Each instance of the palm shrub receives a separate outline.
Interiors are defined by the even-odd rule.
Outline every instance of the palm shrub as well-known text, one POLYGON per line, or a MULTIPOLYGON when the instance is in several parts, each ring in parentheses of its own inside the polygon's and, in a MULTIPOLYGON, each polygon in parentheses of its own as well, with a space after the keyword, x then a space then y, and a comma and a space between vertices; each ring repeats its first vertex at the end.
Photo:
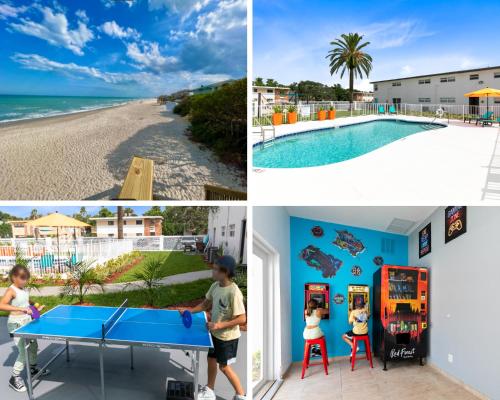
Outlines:
POLYGON ((274 106, 273 107, 273 112, 277 114, 282 113, 283 111, 283 110, 282 106, 276 105, 274 106))
POLYGON ((297 107, 294 105, 289 105, 287 108, 287 112, 289 113, 293 113, 297 111, 297 107))
POLYGON ((104 281, 93 267, 94 261, 78 261, 73 267, 68 276, 67 280, 62 288, 60 296, 63 297, 71 297, 69 298, 77 297, 80 304, 82 304, 86 295, 93 287, 98 286, 103 292, 103 287, 104 281))
MULTIPOLYGON (((22 249, 17 245, 16 247, 15 254, 15 264, 17 265, 21 265, 30 270, 29 265, 29 260, 25 255, 22 249)), ((33 289, 39 291, 40 286, 31 279, 30 280, 27 285, 28 290, 33 289)))
POLYGON ((162 271, 164 260, 160 258, 156 257, 157 258, 152 258, 145 261, 144 266, 133 274, 134 280, 142 282, 142 286, 145 291, 147 301, 147 305, 153 306, 157 297, 158 290, 161 286, 161 282, 160 282, 163 277, 162 271))

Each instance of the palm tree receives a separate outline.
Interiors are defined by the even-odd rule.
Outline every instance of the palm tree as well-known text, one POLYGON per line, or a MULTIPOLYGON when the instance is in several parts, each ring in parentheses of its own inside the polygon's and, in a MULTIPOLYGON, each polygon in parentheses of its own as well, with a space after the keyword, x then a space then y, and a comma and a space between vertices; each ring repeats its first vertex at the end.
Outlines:
POLYGON ((79 304, 83 304, 87 293, 97 287, 98 287, 103 291, 104 286, 104 281, 98 274, 93 266, 94 261, 80 261, 73 266, 68 278, 61 290, 60 297, 67 297, 71 298, 76 297, 78 298, 79 304))
POLYGON ((353 103, 353 94, 354 78, 358 78, 368 77, 372 67, 372 57, 362 50, 371 43, 367 42, 362 43, 363 36, 356 33, 351 33, 347 34, 343 34, 338 38, 330 43, 333 47, 328 53, 327 57, 330 61, 330 75, 340 72, 342 78, 347 69, 349 72, 349 83, 350 103, 353 103))
POLYGON ((123 239, 123 235, 124 217, 124 211, 123 206, 117 206, 117 235, 118 239, 123 239))

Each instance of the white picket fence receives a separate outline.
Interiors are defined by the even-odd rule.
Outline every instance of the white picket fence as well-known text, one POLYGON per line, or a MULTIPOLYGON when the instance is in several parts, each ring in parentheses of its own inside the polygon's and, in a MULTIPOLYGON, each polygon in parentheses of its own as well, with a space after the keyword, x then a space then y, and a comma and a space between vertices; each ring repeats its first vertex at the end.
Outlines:
POLYGON ((60 239, 59 244, 55 238, 32 239, 0 239, 0 273, 6 274, 15 263, 15 257, 17 249, 21 251, 24 257, 28 259, 31 272, 38 276, 60 274, 70 271, 72 266, 81 261, 93 261, 97 264, 102 264, 109 260, 133 251, 183 251, 186 245, 195 246, 196 242, 203 240, 203 236, 156 236, 154 237, 142 237, 121 239, 109 238, 79 238, 75 240, 68 240, 60 239))

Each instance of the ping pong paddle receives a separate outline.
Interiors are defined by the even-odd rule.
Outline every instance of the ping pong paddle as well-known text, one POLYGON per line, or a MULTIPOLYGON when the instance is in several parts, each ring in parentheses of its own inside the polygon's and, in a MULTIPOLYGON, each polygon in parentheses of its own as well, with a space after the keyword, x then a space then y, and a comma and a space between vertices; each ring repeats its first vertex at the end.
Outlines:
POLYGON ((31 305, 30 308, 32 312, 31 317, 34 319, 39 319, 40 317, 40 311, 33 305, 31 305))
POLYGON ((192 315, 190 311, 186 310, 182 313, 182 319, 183 323, 186 328, 190 328, 192 324, 192 315))

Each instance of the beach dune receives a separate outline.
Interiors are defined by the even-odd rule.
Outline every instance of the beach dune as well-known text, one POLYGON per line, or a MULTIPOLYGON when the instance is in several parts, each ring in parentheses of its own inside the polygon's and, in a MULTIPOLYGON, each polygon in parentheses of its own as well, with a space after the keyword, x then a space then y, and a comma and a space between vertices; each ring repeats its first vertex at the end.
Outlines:
POLYGON ((154 183, 153 190, 155 199, 192 200, 204 200, 204 183, 246 191, 246 184, 241 172, 218 161, 212 152, 189 140, 185 132, 189 122, 158 105, 154 100, 143 100, 116 107, 49 118, 0 124, 0 200, 95 200, 116 198, 124 181, 132 156, 138 156, 153 159, 155 163, 154 183))

